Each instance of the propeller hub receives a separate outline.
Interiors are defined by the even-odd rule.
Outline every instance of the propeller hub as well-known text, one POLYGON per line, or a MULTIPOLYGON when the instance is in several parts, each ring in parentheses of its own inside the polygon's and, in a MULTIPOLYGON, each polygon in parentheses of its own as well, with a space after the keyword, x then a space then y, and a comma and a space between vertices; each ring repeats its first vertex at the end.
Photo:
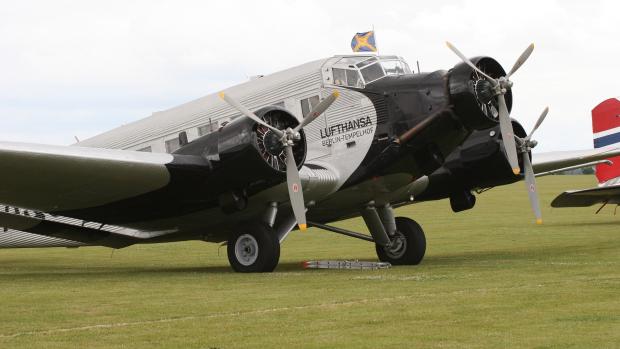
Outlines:
POLYGON ((509 80, 504 76, 502 76, 498 78, 497 82, 498 82, 497 86, 500 93, 503 94, 504 94, 513 87, 513 82, 509 80))

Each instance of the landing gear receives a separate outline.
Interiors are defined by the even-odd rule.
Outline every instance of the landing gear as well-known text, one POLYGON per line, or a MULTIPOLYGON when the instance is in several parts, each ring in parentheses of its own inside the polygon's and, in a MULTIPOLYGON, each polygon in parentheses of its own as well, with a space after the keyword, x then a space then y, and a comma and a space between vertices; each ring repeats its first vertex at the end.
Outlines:
POLYGON ((421 227, 414 220, 404 217, 395 217, 396 229, 392 238, 390 246, 383 246, 376 243, 376 251, 380 260, 384 262, 389 262, 394 265, 416 265, 420 263, 425 255, 426 245, 425 235, 421 227))
POLYGON ((253 224, 247 225, 236 233, 232 235, 228 241, 227 248, 228 258, 231 266, 235 271, 248 273, 253 272, 270 272, 274 270, 278 263, 280 255, 280 244, 277 235, 272 228, 260 222, 253 224))

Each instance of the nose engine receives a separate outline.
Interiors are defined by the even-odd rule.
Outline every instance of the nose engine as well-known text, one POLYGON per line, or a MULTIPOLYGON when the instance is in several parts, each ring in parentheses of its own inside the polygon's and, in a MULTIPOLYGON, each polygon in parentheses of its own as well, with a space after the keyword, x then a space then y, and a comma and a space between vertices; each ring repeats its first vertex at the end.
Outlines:
MULTIPOLYGON (((496 96, 496 92, 492 83, 466 63, 462 62, 449 71, 448 85, 450 100, 456 112, 467 126, 475 130, 485 129, 496 125, 499 121, 499 111, 500 107, 496 96)), ((470 60, 473 64, 488 75, 494 78, 499 78, 506 75, 506 73, 500 64, 492 58, 488 57, 477 57, 470 60)), ((505 94, 505 98, 508 111, 512 109, 512 91, 508 90, 505 94)))

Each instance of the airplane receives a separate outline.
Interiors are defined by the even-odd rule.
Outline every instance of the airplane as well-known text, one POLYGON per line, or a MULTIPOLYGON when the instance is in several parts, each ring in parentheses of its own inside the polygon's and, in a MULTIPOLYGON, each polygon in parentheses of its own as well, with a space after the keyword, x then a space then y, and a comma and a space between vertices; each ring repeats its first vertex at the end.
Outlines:
POLYGON ((423 201, 448 198, 455 213, 475 206, 473 191, 524 180, 537 222, 542 222, 533 173, 555 170, 605 158, 600 151, 554 155, 531 162, 531 150, 537 143, 531 137, 548 113, 545 109, 529 136, 518 122, 510 117, 513 83, 510 79, 529 57, 535 46, 529 45, 508 73, 492 57, 482 56, 469 59, 448 42, 448 47, 463 60, 450 69, 427 73, 413 72, 402 57, 371 54, 339 55, 310 62, 252 80, 147 117, 70 146, 58 146, 0 142, 0 227, 0 247, 65 247, 98 246, 121 248, 136 244, 197 240, 226 244, 229 263, 236 272, 271 272, 278 266, 281 244, 292 230, 311 226, 374 243, 379 260, 396 265, 414 265, 421 262, 427 249, 424 230, 410 217, 395 217, 394 208, 423 201), (370 234, 340 229, 330 223, 361 215, 370 234))
MULTIPOLYGON (((602 204, 600 208, 595 212, 598 213, 608 204, 616 204, 616 210, 620 202, 620 156, 609 158, 610 163, 596 165, 596 175, 599 185, 595 188, 580 190, 571 190, 562 193, 552 201, 551 206, 556 208, 569 207, 586 207, 598 204, 602 204)), ((594 147, 597 149, 609 149, 620 145, 620 100, 617 98, 609 98, 596 106, 592 111, 592 123, 594 139, 594 147)))

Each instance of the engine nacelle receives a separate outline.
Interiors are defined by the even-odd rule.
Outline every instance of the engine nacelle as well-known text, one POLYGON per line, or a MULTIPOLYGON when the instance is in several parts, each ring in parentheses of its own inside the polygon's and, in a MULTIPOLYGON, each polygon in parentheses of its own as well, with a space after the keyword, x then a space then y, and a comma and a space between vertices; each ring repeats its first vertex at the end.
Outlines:
MULTIPOLYGON (((377 122, 377 135, 398 137, 398 141, 412 156, 411 168, 414 173, 429 175, 438 169, 453 150, 465 141, 473 130, 487 129, 498 125, 499 108, 494 87, 469 66, 460 62, 449 71, 440 70, 431 73, 411 74, 396 76, 388 76, 366 86, 362 91, 371 99, 384 122, 377 122)), ((505 75, 505 71, 498 62, 489 57, 475 57, 472 62, 491 76, 500 77, 505 75)), ((396 152, 390 153, 386 152, 373 161, 374 168, 366 167, 369 172, 380 174, 395 161, 390 155, 401 156, 396 152)), ((509 109, 513 98, 509 90, 505 95, 509 109)))
MULTIPOLYGON (((211 167, 211 171, 206 181, 211 188, 221 188, 220 205, 225 211, 242 210, 245 206, 245 202, 250 194, 282 182, 286 181, 286 154, 278 136, 274 132, 246 117, 241 117, 227 124, 216 131, 193 141, 175 152, 180 155, 193 155, 200 154, 207 160, 211 167)), ((285 109, 275 106, 267 106, 254 113, 275 128, 283 130, 289 127, 293 128, 299 124, 297 118, 285 109)), ((299 169, 303 165, 307 152, 306 140, 303 130, 300 130, 300 138, 293 147, 293 151, 296 163, 299 169)))
MULTIPOLYGON (((415 198, 422 201, 450 198, 451 206, 455 212, 471 209, 475 203, 475 199, 470 192, 475 189, 480 189, 513 183, 522 178, 514 175, 503 147, 499 126, 485 130, 474 131, 468 139, 451 153, 442 167, 429 176, 429 183, 427 189, 415 198)), ((526 133, 522 126, 517 122, 513 120, 513 126, 515 133, 518 137, 525 137, 526 133)), ((518 163, 522 168, 521 156, 518 163)))

